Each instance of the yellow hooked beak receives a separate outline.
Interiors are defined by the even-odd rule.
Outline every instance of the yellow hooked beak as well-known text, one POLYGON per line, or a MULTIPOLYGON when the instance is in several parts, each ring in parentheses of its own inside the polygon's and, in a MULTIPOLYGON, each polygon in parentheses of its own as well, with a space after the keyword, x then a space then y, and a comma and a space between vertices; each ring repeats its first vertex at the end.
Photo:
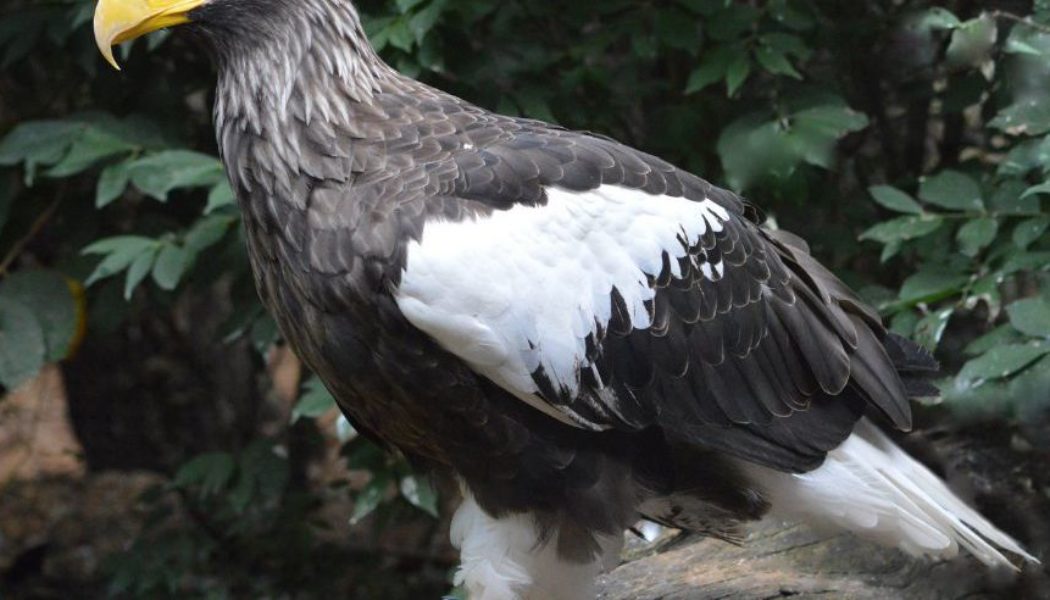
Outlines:
POLYGON ((103 56, 116 69, 120 69, 113 55, 113 46, 139 37, 153 31, 189 22, 188 13, 208 0, 99 0, 94 15, 94 31, 96 42, 103 56))

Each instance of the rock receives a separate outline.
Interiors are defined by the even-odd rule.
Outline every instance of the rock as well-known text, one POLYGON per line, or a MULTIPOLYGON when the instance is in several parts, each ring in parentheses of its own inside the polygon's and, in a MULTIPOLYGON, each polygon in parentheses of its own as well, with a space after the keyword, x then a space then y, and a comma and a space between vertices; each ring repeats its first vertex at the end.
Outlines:
POLYGON ((0 400, 0 498, 6 483, 15 480, 27 480, 58 476, 78 476, 83 474, 84 468, 79 456, 84 452, 68 421, 65 389, 61 371, 54 365, 48 365, 34 378, 0 400))
POLYGON ((103 596, 102 566, 107 557, 128 547, 137 537, 147 517, 146 510, 138 500, 146 490, 163 485, 166 480, 159 475, 145 472, 125 473, 109 472, 74 478, 66 476, 7 482, 0 491, 0 598, 62 598, 103 596))
MULTIPOLYGON (((642 553, 630 548, 626 556, 643 556, 629 561, 600 579, 600 600, 754 600, 787 597, 803 599, 847 598, 851 600, 953 600, 957 599, 1050 600, 1050 517, 1050 451, 1046 448, 1019 451, 1013 439, 1021 431, 1017 427, 979 422, 963 429, 935 429, 900 438, 909 452, 936 470, 962 498, 1026 546, 1043 564, 1025 564, 1021 573, 991 572, 969 555, 943 563, 908 556, 896 550, 886 549, 847 534, 816 532, 803 526, 766 522, 754 526, 748 539, 741 547, 712 539, 678 543, 666 551, 642 553)), ((1041 431, 1050 430, 1045 421, 1027 425, 1041 431)))

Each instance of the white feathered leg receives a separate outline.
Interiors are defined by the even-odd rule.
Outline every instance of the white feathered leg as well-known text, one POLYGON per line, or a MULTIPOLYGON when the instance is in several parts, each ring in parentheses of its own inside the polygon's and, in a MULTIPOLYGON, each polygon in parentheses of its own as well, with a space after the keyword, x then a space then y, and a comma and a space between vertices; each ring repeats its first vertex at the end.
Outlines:
POLYGON ((451 541, 461 552, 461 565, 455 576, 455 584, 466 586, 470 600, 593 600, 595 594, 594 581, 603 568, 614 566, 623 542, 622 536, 601 540, 603 555, 588 563, 573 563, 561 559, 556 552, 557 538, 542 541, 534 519, 529 514, 516 514, 495 519, 484 512, 468 492, 454 515, 451 526, 451 541))
POLYGON ((962 545, 986 565, 1015 567, 999 550, 1005 550, 1036 562, 1018 543, 960 500, 938 477, 905 453, 870 422, 862 419, 854 432, 841 446, 830 452, 824 464, 812 472, 799 475, 786 474, 748 463, 742 463, 745 471, 771 502, 773 514, 821 525, 835 525, 886 545, 896 546, 909 553, 944 558, 954 557, 962 545))

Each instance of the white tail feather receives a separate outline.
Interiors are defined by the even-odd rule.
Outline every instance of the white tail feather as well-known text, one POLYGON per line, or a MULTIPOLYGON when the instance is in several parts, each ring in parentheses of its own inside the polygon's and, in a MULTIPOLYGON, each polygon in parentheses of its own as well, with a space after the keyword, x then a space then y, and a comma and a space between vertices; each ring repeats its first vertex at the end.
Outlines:
POLYGON ((464 500, 454 515, 450 529, 451 543, 461 551, 461 565, 454 578, 454 583, 466 587, 470 600, 587 600, 595 597, 595 579, 602 569, 616 564, 623 541, 623 536, 601 536, 597 538, 603 553, 592 561, 579 563, 568 561, 558 556, 556 531, 550 539, 544 539, 532 515, 522 513, 505 515, 497 519, 488 515, 477 503, 471 494, 464 488, 464 500))
POLYGON ((885 545, 896 546, 911 554, 950 558, 956 555, 960 544, 987 566, 1015 566, 999 550, 1005 550, 1034 562, 1038 562, 1015 541, 962 501, 935 475, 904 452, 870 422, 862 420, 852 435, 839 447, 829 453, 824 464, 810 473, 793 475, 744 462, 746 474, 767 494, 774 514, 820 525, 831 524, 851 531, 885 545))

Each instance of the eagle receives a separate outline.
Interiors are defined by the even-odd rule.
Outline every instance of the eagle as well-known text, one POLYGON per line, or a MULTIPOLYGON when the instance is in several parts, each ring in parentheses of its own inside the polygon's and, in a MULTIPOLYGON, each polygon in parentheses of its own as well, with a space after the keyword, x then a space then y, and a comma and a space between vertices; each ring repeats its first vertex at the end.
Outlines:
POLYGON ((733 540, 744 523, 769 513, 847 530, 920 556, 951 557, 963 547, 988 566, 1013 565, 1003 552, 1034 560, 1017 542, 964 503, 942 481, 895 445, 880 427, 911 428, 910 398, 929 393, 936 364, 927 352, 884 328, 877 313, 811 255, 803 239, 762 225, 752 204, 700 177, 607 137, 492 112, 402 75, 378 57, 350 0, 99 0, 93 28, 100 51, 115 67, 112 46, 158 29, 177 26, 214 60, 218 73, 214 123, 221 156, 239 204, 258 293, 296 353, 322 379, 351 423, 363 434, 435 474, 454 478, 463 495, 450 527, 462 560, 456 578, 474 600, 593 598, 595 577, 617 560, 625 532, 640 520, 733 540))

